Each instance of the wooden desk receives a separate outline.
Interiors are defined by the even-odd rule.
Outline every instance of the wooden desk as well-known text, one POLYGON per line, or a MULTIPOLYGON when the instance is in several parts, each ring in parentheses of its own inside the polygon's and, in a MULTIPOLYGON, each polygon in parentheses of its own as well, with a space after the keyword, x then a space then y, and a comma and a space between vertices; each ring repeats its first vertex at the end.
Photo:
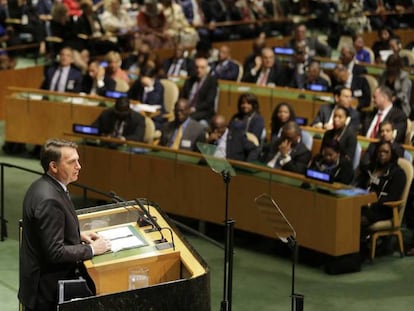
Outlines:
MULTIPOLYGON (((139 228, 136 223, 139 207, 132 202, 124 203, 114 204, 77 210, 81 229, 85 229, 97 231, 104 229, 127 225, 134 226, 148 245, 136 248, 101 255, 85 262, 87 268, 97 287, 97 296, 90 297, 59 305, 59 310, 103 310, 112 310, 116 304, 118 310, 131 310, 136 306, 136 302, 140 300, 140 308, 148 310, 166 310, 162 306, 170 304, 179 310, 201 310, 205 311, 210 310, 210 295, 209 272, 208 266, 171 223, 155 203, 150 202, 144 206, 151 209, 151 215, 156 217, 158 225, 163 228, 169 228, 173 231, 175 249, 171 248, 156 250, 154 241, 160 238, 160 232, 145 233, 149 226, 139 228), (149 267, 149 286, 141 289, 128 290, 128 269, 135 267, 149 267), (184 295, 187 299, 181 299, 184 295)), ((172 244, 173 240, 169 234, 164 234, 167 241, 172 244)))
MULTIPOLYGON (((236 220, 236 228, 266 236, 275 238, 275 233, 268 228, 267 223, 262 221, 259 212, 254 203, 254 199, 262 193, 268 193, 275 198, 297 232, 297 238, 300 245, 333 256, 355 253, 359 251, 360 217, 360 206, 375 201, 375 194, 369 194, 345 197, 326 192, 328 186, 329 190, 335 192, 335 185, 325 185, 323 193, 316 189, 322 186, 299 175, 235 161, 229 161, 240 168, 238 175, 231 180, 229 203, 230 201, 229 217, 236 220), (300 186, 305 182, 312 186, 308 189, 300 186)), ((82 145, 79 149, 80 156, 83 167, 79 182, 106 191, 110 189, 127 198, 147 197, 161 204, 166 212, 173 214, 211 222, 219 224, 223 222, 225 209, 225 190, 221 175, 215 174, 209 167, 197 165, 199 155, 189 156, 189 152, 156 151, 145 154, 134 154, 96 147, 82 145)))

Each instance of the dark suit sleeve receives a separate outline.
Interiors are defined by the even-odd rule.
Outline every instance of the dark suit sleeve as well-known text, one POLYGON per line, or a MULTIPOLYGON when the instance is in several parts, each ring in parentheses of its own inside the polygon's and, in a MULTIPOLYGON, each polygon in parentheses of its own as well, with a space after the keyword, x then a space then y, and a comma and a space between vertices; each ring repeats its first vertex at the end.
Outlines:
POLYGON ((285 170, 301 174, 305 174, 306 170, 307 167, 311 159, 311 152, 302 144, 301 144, 297 146, 297 150, 293 151, 291 157, 292 157, 291 161, 287 162, 286 164, 282 166, 282 169, 285 170))
POLYGON ((406 131, 407 125, 407 118, 405 114, 399 108, 393 107, 392 110, 392 114, 389 119, 393 124, 395 129, 397 130, 397 134, 395 140, 395 142, 403 144, 405 140, 406 131))
POLYGON ((406 176, 404 172, 401 168, 398 167, 393 171, 392 176, 384 190, 387 194, 386 196, 381 196, 377 202, 379 204, 386 202, 395 201, 400 200, 402 195, 403 190, 406 182, 406 176))
POLYGON ((218 88, 218 84, 216 79, 212 77, 207 77, 205 83, 200 91, 196 105, 196 111, 190 115, 192 118, 198 121, 204 119, 208 121, 213 116, 214 112, 214 107, 215 101, 217 94, 218 88))
POLYGON ((247 131, 252 133, 258 138, 259 142, 261 141, 261 137, 264 129, 264 120, 262 116, 260 115, 256 115, 251 121, 247 130, 247 131))
POLYGON ((128 124, 128 132, 124 131, 126 140, 130 140, 142 142, 144 137, 145 131, 145 118, 140 114, 136 112, 132 111, 131 110, 131 115, 130 124, 128 124))

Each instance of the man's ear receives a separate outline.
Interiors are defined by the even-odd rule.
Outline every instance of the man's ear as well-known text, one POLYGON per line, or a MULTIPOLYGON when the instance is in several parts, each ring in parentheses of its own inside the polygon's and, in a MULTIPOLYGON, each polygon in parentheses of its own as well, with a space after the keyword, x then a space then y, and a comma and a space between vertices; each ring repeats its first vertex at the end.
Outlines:
POLYGON ((57 171, 57 163, 55 161, 51 161, 49 164, 49 169, 54 173, 58 172, 57 171))

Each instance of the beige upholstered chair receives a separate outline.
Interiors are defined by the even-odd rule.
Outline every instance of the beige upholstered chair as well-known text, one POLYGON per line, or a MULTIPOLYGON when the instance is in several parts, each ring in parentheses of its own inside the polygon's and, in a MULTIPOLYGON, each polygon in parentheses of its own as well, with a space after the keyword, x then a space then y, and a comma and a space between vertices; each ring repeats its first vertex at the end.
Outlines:
POLYGON ((115 89, 118 93, 119 92, 125 93, 129 91, 129 85, 126 81, 121 79, 116 78, 114 79, 116 83, 115 89))
POLYGON ((407 57, 409 64, 409 66, 413 66, 414 64, 414 52, 410 50, 406 49, 403 49, 399 51, 399 56, 402 57, 407 57))
POLYGON ((255 146, 259 146, 259 144, 260 144, 258 139, 255 134, 254 134, 250 132, 246 132, 246 136, 248 140, 254 144, 255 146))
POLYGON ((150 117, 145 116, 145 125, 144 142, 148 144, 152 144, 160 138, 161 134, 161 132, 155 129, 155 125, 153 121, 150 117))
POLYGON ((365 112, 369 112, 373 110, 374 108, 374 103, 372 98, 375 90, 378 86, 378 82, 376 78, 374 76, 367 74, 362 75, 362 77, 364 77, 368 83, 370 89, 371 95, 371 101, 369 106, 362 109, 365 112))
POLYGON ((398 241, 401 258, 404 256, 404 251, 403 238, 401 228, 402 219, 403 217, 411 183, 413 179, 413 165, 408 161, 404 158, 399 158, 398 161, 399 166, 404 170, 407 179, 404 188, 401 199, 402 200, 390 202, 385 203, 385 205, 390 207, 393 211, 393 215, 391 219, 376 222, 369 227, 369 229, 371 232, 371 261, 375 257, 376 247, 376 243, 378 238, 384 236, 396 236, 398 241))
POLYGON ((366 52, 367 50, 370 56, 370 60, 372 64, 373 63, 375 62, 375 55, 373 51, 370 47, 364 46, 364 50, 365 48, 366 52))
POLYGON ((236 60, 231 60, 238 65, 239 69, 238 76, 236 81, 239 82, 240 82, 243 77, 244 71, 243 66, 240 62, 236 60))
POLYGON ((168 121, 172 121, 174 118, 174 107, 179 97, 179 90, 177 86, 173 81, 166 79, 161 79, 160 82, 163 85, 164 89, 164 95, 163 99, 164 105, 166 112, 164 116, 168 121))

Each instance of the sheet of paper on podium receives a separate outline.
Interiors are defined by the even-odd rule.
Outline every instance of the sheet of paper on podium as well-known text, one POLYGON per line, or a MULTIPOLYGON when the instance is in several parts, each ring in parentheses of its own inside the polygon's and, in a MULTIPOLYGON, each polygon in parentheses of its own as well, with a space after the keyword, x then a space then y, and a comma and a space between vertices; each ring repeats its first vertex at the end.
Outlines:
POLYGON ((111 242, 111 251, 114 252, 118 252, 118 251, 132 248, 136 248, 147 245, 146 243, 142 241, 139 237, 135 235, 130 226, 125 226, 121 227, 115 228, 99 231, 97 233, 111 242))

